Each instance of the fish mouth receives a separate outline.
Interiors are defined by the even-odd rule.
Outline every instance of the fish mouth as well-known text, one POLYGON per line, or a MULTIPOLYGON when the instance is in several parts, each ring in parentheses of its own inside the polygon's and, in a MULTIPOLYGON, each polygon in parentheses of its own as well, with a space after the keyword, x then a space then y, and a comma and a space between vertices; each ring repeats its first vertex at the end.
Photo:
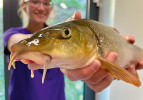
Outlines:
POLYGON ((18 54, 19 53, 15 54, 11 54, 11 61, 10 61, 8 69, 10 70, 10 67, 12 64, 15 69, 14 61, 22 61, 23 63, 28 65, 28 69, 32 70, 43 69, 43 67, 51 61, 52 57, 50 55, 46 55, 38 52, 28 52, 30 53, 18 54))
POLYGON ((10 58, 10 62, 8 68, 9 71, 11 67, 12 64, 14 69, 16 68, 15 65, 14 61, 21 61, 25 64, 28 64, 28 67, 31 71, 31 78, 35 77, 34 76, 34 70, 41 69, 41 68, 44 69, 42 79, 42 84, 44 83, 45 75, 46 77, 47 68, 46 68, 48 63, 49 63, 51 59, 52 59, 50 55, 46 55, 38 52, 28 52, 30 53, 26 52, 28 53, 13 53, 15 54, 11 53, 10 58))

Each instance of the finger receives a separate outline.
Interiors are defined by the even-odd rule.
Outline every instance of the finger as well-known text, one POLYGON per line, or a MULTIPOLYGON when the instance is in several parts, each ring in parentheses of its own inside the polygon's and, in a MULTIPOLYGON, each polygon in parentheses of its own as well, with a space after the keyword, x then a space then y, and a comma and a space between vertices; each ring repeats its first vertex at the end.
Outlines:
POLYGON ((139 77, 135 68, 135 65, 131 64, 133 65, 128 65, 130 66, 125 69, 127 70, 132 74, 138 78, 139 78, 139 77))
MULTIPOLYGON (((106 70, 102 69, 102 65, 99 70, 95 73, 88 79, 81 80, 87 83, 94 84, 96 84, 105 78, 108 74, 106 70)), ((105 58, 113 62, 115 62, 117 58, 117 53, 113 52, 112 52, 105 58)))
POLYGON ((108 75, 107 71, 103 69, 100 67, 98 71, 92 75, 89 79, 86 79, 82 80, 83 82, 91 84, 96 84, 100 82, 102 80, 107 76, 108 76, 108 75))
POLYGON ((127 70, 134 75, 136 75, 135 65, 131 64, 133 65, 128 65, 130 66, 125 69, 127 70))
POLYGON ((66 21, 74 20, 78 19, 82 19, 80 18, 82 17, 80 12, 76 11, 73 15, 73 16, 67 19, 66 21))
POLYGON ((30 62, 28 65, 28 69, 33 70, 37 70, 43 67, 42 65, 39 65, 35 63, 30 62))
POLYGON ((98 60, 94 60, 91 64, 82 68, 75 69, 71 70, 67 69, 61 69, 62 72, 72 81, 74 81, 86 79, 90 78, 96 71, 100 68, 101 64, 98 60))
POLYGON ((101 81, 97 84, 88 84, 87 82, 87 84, 90 88, 96 92, 100 92, 104 89, 108 87, 112 82, 114 78, 110 75, 107 76, 101 81))
POLYGON ((133 36, 129 35, 122 35, 129 43, 133 44, 135 41, 133 36))
POLYGON ((81 13, 77 11, 76 11, 73 16, 73 19, 81 19, 81 13))
POLYGON ((28 64, 29 63, 33 61, 31 61, 26 59, 22 59, 21 62, 25 63, 23 64, 28 64))
POLYGON ((113 29, 114 30, 119 33, 119 32, 116 28, 112 27, 113 29))
POLYGON ((28 64, 28 69, 32 70, 36 70, 42 67, 44 66, 42 66, 37 64, 32 61, 31 61, 27 59, 22 59, 21 62, 25 64, 28 64))
POLYGON ((111 54, 110 52, 106 58, 107 59, 114 63, 115 63, 116 60, 118 56, 117 53, 113 52, 111 52, 111 54))
POLYGON ((136 69, 143 69, 143 61, 139 61, 136 67, 136 69))

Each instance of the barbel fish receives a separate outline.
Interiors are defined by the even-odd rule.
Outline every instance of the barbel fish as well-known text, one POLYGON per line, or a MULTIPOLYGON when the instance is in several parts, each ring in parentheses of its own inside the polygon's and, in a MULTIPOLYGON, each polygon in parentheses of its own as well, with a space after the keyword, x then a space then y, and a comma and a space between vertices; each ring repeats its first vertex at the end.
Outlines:
MULTIPOLYGON (((110 27, 107 26, 99 22, 87 19, 82 19, 78 20, 73 20, 71 21, 58 24, 48 27, 45 28, 36 32, 30 37, 19 42, 11 46, 11 60, 8 67, 9 70, 12 64, 14 67, 14 61, 17 60, 23 60, 21 61, 26 62, 28 61, 33 63, 28 63, 30 69, 34 68, 34 66, 44 66, 39 68, 45 69, 44 70, 42 81, 43 84, 45 76, 47 69, 52 68, 58 67, 68 69, 73 69, 80 68, 86 66, 91 63, 94 59, 98 59, 103 64, 102 68, 106 70, 110 74, 114 77, 121 80, 139 87, 141 84, 140 80, 135 76, 130 73, 126 70, 125 69, 128 64, 136 64, 139 60, 143 60, 143 50, 140 48, 132 44, 130 44, 117 32, 110 27), (116 52, 118 55, 117 61, 114 63, 104 58, 111 52, 116 52)), ((32 73, 32 77, 34 77, 33 75, 32 73)))

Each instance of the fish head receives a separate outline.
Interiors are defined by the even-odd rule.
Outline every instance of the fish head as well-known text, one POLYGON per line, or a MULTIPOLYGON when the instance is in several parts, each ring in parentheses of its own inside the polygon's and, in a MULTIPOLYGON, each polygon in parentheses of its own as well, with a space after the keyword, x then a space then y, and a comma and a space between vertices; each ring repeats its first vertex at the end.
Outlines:
MULTIPOLYGON (((73 21, 69 22, 59 24, 49 27, 43 29, 35 33, 30 37, 15 44, 11 47, 12 54, 17 53, 17 55, 19 55, 30 54, 31 52, 37 52, 43 55, 48 57, 47 67, 49 64, 49 68, 56 67, 68 68, 72 69, 76 67, 76 68, 85 64, 86 61, 89 57, 93 56, 93 52, 91 55, 90 52, 92 52, 93 49, 96 50, 95 47, 94 39, 94 35, 92 32, 88 27, 79 25, 73 21)), ((42 55, 41 58, 39 59, 42 59, 42 55)), ((39 60, 35 61, 38 62, 38 61, 39 60)), ((33 53, 31 54, 34 55, 33 53)), ((39 57, 34 57, 37 58, 39 57)))

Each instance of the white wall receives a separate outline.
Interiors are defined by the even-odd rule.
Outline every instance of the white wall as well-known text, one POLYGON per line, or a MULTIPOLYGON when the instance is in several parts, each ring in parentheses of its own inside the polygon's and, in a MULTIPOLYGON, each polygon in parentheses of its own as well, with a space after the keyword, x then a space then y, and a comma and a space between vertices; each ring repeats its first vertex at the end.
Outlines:
MULTIPOLYGON (((99 21, 105 24, 105 25, 112 26, 113 28, 114 23, 115 9, 115 0, 100 0, 100 7, 99 11, 100 9, 99 13, 100 11, 99 16, 99 21)), ((95 99, 98 100, 110 100, 110 87, 107 88, 103 91, 95 95, 95 99)))
POLYGON ((100 7, 99 11, 100 9, 99 13, 100 11, 99 16, 99 21, 109 26, 113 26, 114 24, 115 9, 115 1, 117 0, 100 0, 100 7))
POLYGON ((116 0, 115 13, 114 25, 116 29, 117 28, 122 34, 130 34, 134 36, 136 40, 136 44, 142 47, 143 47, 143 0, 116 0))
MULTIPOLYGON (((119 30, 121 34, 129 34, 134 36, 136 41, 136 43, 135 44, 143 48, 143 10, 143 0, 116 0, 115 12, 114 19, 114 27, 118 29, 119 30)), ((116 81, 111 85, 110 92, 110 100, 143 100, 143 85, 139 88, 133 86, 121 81, 116 81)), ((142 82, 143 84, 143 70, 142 72, 141 70, 139 75, 142 82)))
MULTIPOLYGON (((100 17, 100 21, 104 23, 105 24, 113 26, 120 31, 121 34, 128 34, 133 35, 136 41, 136 43, 135 44, 143 48, 143 0, 106 0, 100 0, 105 2, 101 4, 103 4, 104 6, 105 7, 101 7, 100 15, 103 15, 101 16, 100 17), (111 6, 113 1, 117 1, 115 3, 115 8, 113 5, 113 7, 111 6), (111 13, 111 11, 115 11, 113 16, 111 13), (111 8, 110 9, 110 10, 107 9, 111 8), (112 19, 112 20, 110 19, 111 17, 112 19), (109 1, 108 3, 106 2, 109 1), (106 7, 108 8, 105 8, 106 7)), ((114 81, 111 86, 108 94, 110 95, 109 98, 109 100, 143 100, 143 85, 138 88, 124 82, 120 81, 114 81)), ((139 76, 141 80, 142 84, 143 84, 143 75, 143 70, 139 71, 139 76)), ((101 99, 99 100, 103 100, 105 99, 101 99)))

